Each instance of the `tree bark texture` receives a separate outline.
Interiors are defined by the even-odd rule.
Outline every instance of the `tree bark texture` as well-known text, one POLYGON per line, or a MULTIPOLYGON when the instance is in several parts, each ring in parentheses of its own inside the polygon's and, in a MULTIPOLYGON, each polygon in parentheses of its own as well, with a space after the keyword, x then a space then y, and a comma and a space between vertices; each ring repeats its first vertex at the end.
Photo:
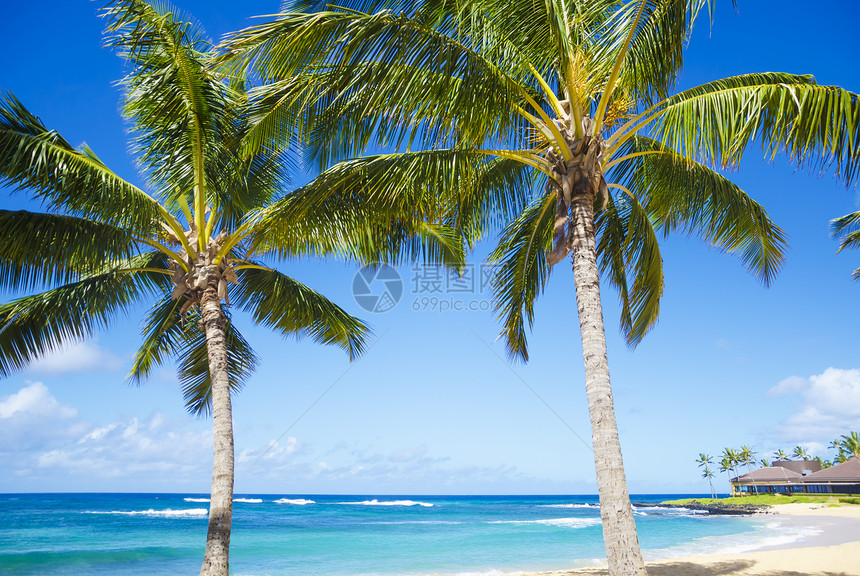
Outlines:
POLYGON ((584 360, 587 399, 591 422, 593 447, 604 539, 610 576, 644 576, 646 572, 640 549, 625 476, 614 410, 607 356, 605 334, 600 296, 593 208, 594 194, 577 194, 572 198, 571 209, 573 221, 573 267, 584 360))
POLYGON ((228 370, 228 358, 225 334, 225 318, 218 293, 218 278, 211 277, 203 293, 200 304, 202 320, 207 343, 208 361, 211 378, 214 452, 212 484, 207 538, 201 576, 229 576, 229 550, 231 530, 234 476, 234 452, 231 403, 228 370))

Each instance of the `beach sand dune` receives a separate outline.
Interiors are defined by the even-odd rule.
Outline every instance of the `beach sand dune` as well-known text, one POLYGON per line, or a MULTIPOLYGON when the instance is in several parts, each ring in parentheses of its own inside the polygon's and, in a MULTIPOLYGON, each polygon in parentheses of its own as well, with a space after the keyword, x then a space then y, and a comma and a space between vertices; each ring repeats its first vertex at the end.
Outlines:
MULTIPOLYGON (((812 539, 792 544, 792 548, 767 550, 720 556, 695 556, 652 563, 648 563, 648 576, 860 576, 860 506, 829 507, 824 505, 790 504, 771 507, 768 513, 790 516, 805 520, 810 526, 824 528, 823 532, 812 539), (848 521, 833 522, 833 518, 842 518, 848 521)), ((603 576, 609 574, 605 568, 588 568, 538 573, 541 576, 603 576)))

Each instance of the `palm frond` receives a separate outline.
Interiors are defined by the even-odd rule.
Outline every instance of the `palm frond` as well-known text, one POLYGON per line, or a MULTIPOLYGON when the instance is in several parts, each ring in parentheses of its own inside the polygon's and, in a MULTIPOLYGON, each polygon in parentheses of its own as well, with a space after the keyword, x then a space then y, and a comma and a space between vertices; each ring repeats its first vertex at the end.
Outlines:
POLYGON ((196 195, 198 199, 195 209, 201 219, 211 181, 216 182, 224 167, 221 146, 228 128, 226 87, 204 69, 206 43, 191 25, 174 12, 162 10, 143 0, 116 0, 101 12, 107 20, 108 45, 118 51, 129 63, 131 70, 122 83, 126 92, 124 111, 133 121, 136 134, 136 148, 156 187, 173 194, 196 195))
POLYGON ((526 330, 531 328, 534 316, 534 301, 542 291, 549 274, 549 269, 546 256, 551 247, 556 213, 556 196, 554 190, 535 201, 514 221, 504 231, 498 245, 489 258, 496 269, 492 282, 494 297, 494 307, 503 325, 502 335, 505 340, 507 351, 510 357, 528 361, 526 330))
POLYGON ((111 225, 126 227, 139 234, 146 235, 155 229, 160 209, 156 201, 141 190, 112 172, 86 146, 77 151, 55 131, 50 131, 12 93, 4 93, 0 98, 0 182, 28 191, 33 198, 45 202, 49 208, 63 212, 67 211, 111 225))
POLYGON ((17 299, 0 306, 0 376, 5 376, 26 366, 39 357, 60 347, 65 342, 90 336, 99 327, 107 326, 112 317, 136 302, 141 297, 165 290, 169 282, 168 277, 152 270, 160 268, 167 269, 165 257, 159 253, 148 253, 127 259, 113 262, 97 273, 72 283, 38 294, 17 299))
POLYGON ((661 256, 657 236, 647 212, 634 196, 623 195, 615 199, 609 198, 607 208, 598 212, 595 221, 596 234, 599 239, 597 248, 600 270, 618 290, 621 304, 621 331, 630 346, 636 346, 657 322, 664 285, 661 256), (633 274, 633 285, 628 283, 628 272, 633 274))
POLYGON ((638 194, 648 213, 667 234, 677 229, 689 234, 697 234, 705 241, 730 253, 737 253, 747 268, 767 285, 772 280, 783 261, 787 244, 784 232, 771 221, 765 210, 734 183, 706 166, 676 153, 654 140, 643 137, 635 137, 626 144, 620 154, 650 152, 624 161, 616 167, 616 178, 638 194))
MULTIPOLYGON (((161 365, 169 358, 175 358, 177 372, 188 412, 200 416, 208 416, 211 412, 211 376, 209 370, 207 345, 205 335, 199 328, 200 313, 195 307, 183 315, 181 310, 185 299, 175 300, 168 295, 150 310, 144 330, 144 340, 136 355, 129 378, 132 383, 139 384, 149 376, 155 368, 161 365)), ((231 392, 240 391, 259 363, 259 358, 231 321, 224 327, 228 356, 227 370, 231 392)))
POLYGON ((489 126, 499 125, 503 131, 511 129, 518 118, 511 114, 511 103, 521 99, 517 82, 483 54, 439 30, 431 23, 385 10, 373 14, 331 11, 312 14, 283 14, 278 19, 237 32, 221 48, 220 64, 237 74, 251 64, 266 82, 280 81, 301 74, 313 74, 320 89, 314 103, 320 117, 332 123, 332 119, 323 112, 335 104, 342 125, 349 128, 349 140, 367 141, 372 135, 379 143, 395 145, 416 132, 426 130, 431 134, 452 134, 455 126, 457 137, 476 145, 483 142, 489 126))
POLYGON ((781 73, 765 73, 732 77, 706 84, 678 94, 666 100, 656 113, 651 136, 682 155, 706 163, 736 166, 748 145, 758 139, 771 159, 782 150, 799 166, 834 168, 848 185, 855 181, 860 167, 860 102, 857 95, 838 87, 817 85, 811 76, 799 76, 781 73))
POLYGON ((354 359, 364 351, 367 337, 371 334, 369 327, 357 318, 349 314, 320 294, 291 278, 275 270, 256 268, 241 269, 242 262, 237 262, 240 273, 240 282, 232 297, 242 309, 250 313, 256 322, 278 331, 284 335, 306 336, 319 343, 336 345, 348 352, 350 359, 354 359))
POLYGON ((654 98, 665 99, 673 86, 683 62, 683 50, 685 42, 703 8, 707 5, 712 16, 713 3, 708 0, 640 0, 627 3, 612 14, 604 23, 605 28, 593 38, 596 43, 593 49, 596 62, 611 63, 615 58, 616 53, 624 47, 624 42, 632 25, 633 33, 620 69, 619 85, 627 96, 646 106, 652 105, 654 98))
MULTIPOLYGON (((211 375, 209 369, 207 341, 204 333, 196 327, 199 313, 189 314, 188 320, 194 328, 184 330, 182 347, 177 353, 177 372, 188 412, 200 416, 208 416, 212 411, 211 375)), ((257 355, 231 321, 225 327, 225 339, 227 350, 227 367, 230 391, 235 393, 241 390, 259 363, 257 355)))
POLYGON ((134 238, 124 229, 94 221, 76 217, 33 212, 0 210, 0 230, 4 231, 0 237, 0 289, 18 290, 69 282, 102 266, 106 259, 113 260, 130 257, 134 247, 134 238))
POLYGON ((465 223, 473 227, 482 219, 491 220, 492 216, 475 211, 488 204, 517 208, 518 203, 523 203, 522 174, 507 165, 508 171, 500 172, 497 164, 487 162, 487 155, 475 150, 434 150, 419 152, 371 156, 340 163, 322 174, 312 182, 287 195, 265 212, 250 239, 254 253, 273 253, 286 257, 335 254, 372 262, 396 263, 420 253, 438 255, 437 262, 457 267, 462 265, 462 246, 455 251, 450 243, 438 244, 439 237, 430 226, 462 227, 465 223), (472 213, 462 215, 460 206, 468 208, 472 213), (512 194, 506 201, 499 197, 506 192, 512 194), (405 248, 398 247, 411 238, 405 248))
POLYGON ((178 352, 185 329, 198 329, 181 316, 181 310, 185 299, 175 299, 168 295, 151 308, 142 332, 143 336, 143 341, 135 356, 128 378, 134 385, 139 385, 150 376, 154 369, 162 365, 165 360, 178 352))
MULTIPOLYGON (((841 237, 840 246, 838 251, 848 248, 856 248, 860 247, 860 210, 831 221, 831 229, 833 237, 841 237)), ((856 280, 860 278, 860 268, 856 268, 851 276, 856 280)))

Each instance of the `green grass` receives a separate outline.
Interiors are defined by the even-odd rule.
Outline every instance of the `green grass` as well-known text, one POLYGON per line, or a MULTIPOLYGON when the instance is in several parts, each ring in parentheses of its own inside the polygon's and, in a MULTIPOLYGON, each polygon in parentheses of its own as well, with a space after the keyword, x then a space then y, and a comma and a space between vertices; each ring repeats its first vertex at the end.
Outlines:
POLYGON ((856 505, 860 504, 860 498, 839 498, 839 502, 848 504, 852 504, 856 505))
POLYGON ((712 499, 713 498, 695 499, 684 499, 665 502, 663 503, 681 505, 695 503, 706 505, 715 503, 733 505, 772 505, 794 503, 826 503, 831 501, 831 497, 827 496, 794 495, 788 496, 779 494, 762 494, 758 495, 754 495, 712 499))

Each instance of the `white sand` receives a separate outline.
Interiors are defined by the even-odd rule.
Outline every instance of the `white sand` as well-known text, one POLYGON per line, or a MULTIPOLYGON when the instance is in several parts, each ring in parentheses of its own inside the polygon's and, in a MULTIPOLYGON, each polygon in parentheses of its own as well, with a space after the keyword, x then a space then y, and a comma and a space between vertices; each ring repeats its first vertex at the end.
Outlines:
MULTIPOLYGON (((648 576, 743 576, 748 575, 765 576, 860 576, 860 505, 845 505, 838 507, 830 507, 824 504, 787 504, 768 507, 768 513, 783 515, 818 530, 819 534, 807 539, 791 543, 788 548, 775 547, 747 553, 715 556, 695 556, 659 562, 648 563, 648 576)), ((589 568, 539 573, 543 576, 601 576, 609 574, 605 568, 589 568)))

